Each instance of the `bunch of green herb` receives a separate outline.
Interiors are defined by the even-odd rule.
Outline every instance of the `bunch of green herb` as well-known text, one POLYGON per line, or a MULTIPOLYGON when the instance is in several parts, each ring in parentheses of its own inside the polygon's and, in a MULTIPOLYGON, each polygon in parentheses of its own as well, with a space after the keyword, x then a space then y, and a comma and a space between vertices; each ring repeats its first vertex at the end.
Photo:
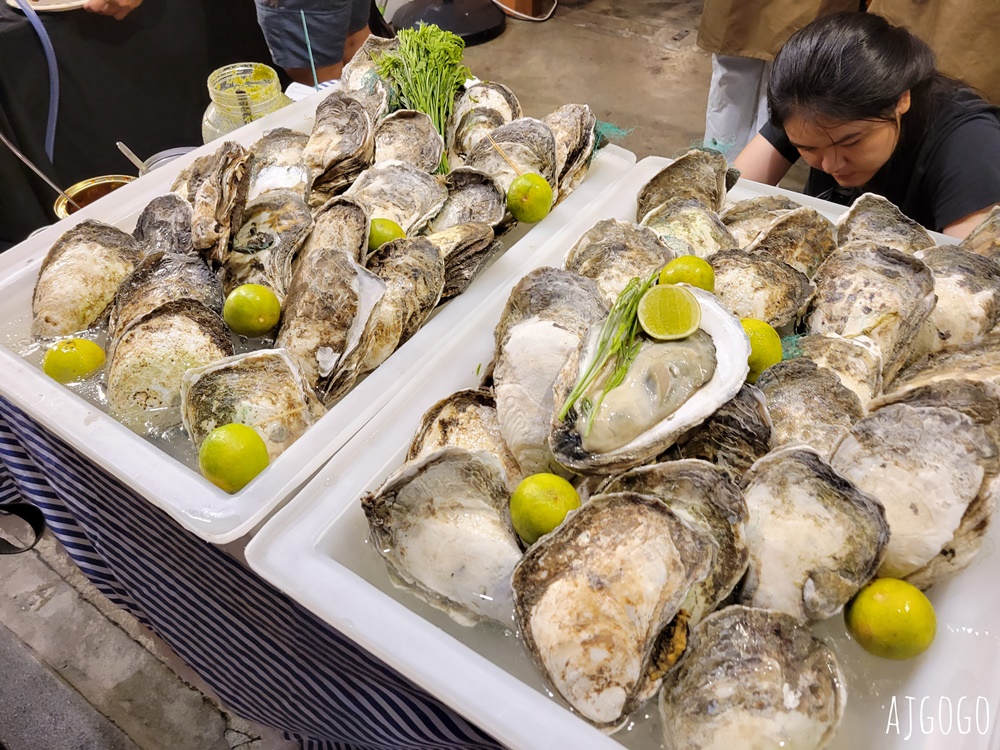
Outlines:
POLYGON ((588 436, 596 414, 607 393, 622 383, 641 346, 640 336, 641 328, 637 313, 640 301, 647 291, 657 283, 659 270, 643 280, 633 277, 618 296, 602 326, 597 347, 573 389, 559 411, 558 419, 565 419, 570 410, 580 401, 580 413, 587 419, 582 435, 588 436), (604 370, 613 357, 614 367, 595 403, 583 396, 604 370))
MULTIPOLYGON (((374 58, 378 73, 395 91, 400 107, 424 112, 429 116, 438 132, 444 137, 447 120, 452 113, 457 91, 471 75, 471 71, 462 63, 464 42, 460 37, 437 26, 420 23, 416 29, 403 29, 397 34, 398 48, 384 53, 374 58)), ((438 171, 448 172, 447 159, 444 155, 438 171)))

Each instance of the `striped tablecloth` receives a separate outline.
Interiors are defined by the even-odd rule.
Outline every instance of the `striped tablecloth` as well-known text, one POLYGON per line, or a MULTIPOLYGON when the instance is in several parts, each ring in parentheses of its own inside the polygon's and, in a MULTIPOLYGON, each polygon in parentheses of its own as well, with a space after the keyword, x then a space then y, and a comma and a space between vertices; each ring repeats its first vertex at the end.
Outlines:
POLYGON ((496 741, 272 587, 218 548, 189 534, 160 511, 45 430, 11 404, 0 397, 0 504, 27 501, 41 508, 51 528, 84 573, 104 595, 155 631, 210 685, 230 710, 253 721, 280 729, 309 750, 387 750, 501 747, 496 741))

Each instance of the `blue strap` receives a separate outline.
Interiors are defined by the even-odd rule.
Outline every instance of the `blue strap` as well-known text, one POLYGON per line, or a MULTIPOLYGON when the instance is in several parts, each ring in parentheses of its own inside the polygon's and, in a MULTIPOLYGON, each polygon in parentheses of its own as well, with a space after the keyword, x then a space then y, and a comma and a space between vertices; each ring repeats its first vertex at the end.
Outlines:
POLYGON ((53 162, 54 143, 56 123, 58 111, 59 87, 59 80, 57 64, 53 46, 41 20, 27 0, 16 0, 17 4, 24 13, 38 36, 44 50, 49 74, 49 106, 45 139, 45 151, 49 161, 53 162))

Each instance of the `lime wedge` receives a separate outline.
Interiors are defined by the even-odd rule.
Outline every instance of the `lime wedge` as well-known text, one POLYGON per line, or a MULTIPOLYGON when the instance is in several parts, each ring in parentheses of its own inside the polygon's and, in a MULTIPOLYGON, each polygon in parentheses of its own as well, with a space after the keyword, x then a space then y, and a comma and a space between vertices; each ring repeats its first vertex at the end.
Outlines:
POLYGON ((639 302, 637 313, 638 320, 644 331, 650 336, 659 340, 672 340, 684 338, 698 330, 701 320, 701 307, 696 297, 687 289, 681 286, 660 284, 649 289, 639 302))

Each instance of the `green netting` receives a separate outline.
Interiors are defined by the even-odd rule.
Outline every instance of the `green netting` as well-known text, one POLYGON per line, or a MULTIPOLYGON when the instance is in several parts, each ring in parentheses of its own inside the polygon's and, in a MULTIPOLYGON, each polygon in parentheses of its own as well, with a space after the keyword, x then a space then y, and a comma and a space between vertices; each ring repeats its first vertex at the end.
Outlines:
POLYGON ((782 359, 786 360, 798 357, 802 355, 802 351, 798 344, 799 340, 803 334, 793 334, 785 337, 781 339, 783 356, 782 359))
POLYGON ((610 122, 604 122, 597 120, 594 127, 595 133, 595 140, 594 151, 602 148, 612 142, 620 142, 632 132, 634 128, 623 129, 610 122))
POLYGON ((724 156, 728 155, 735 145, 736 139, 734 135, 726 139, 720 140, 713 138, 705 140, 695 140, 690 143, 689 149, 698 149, 717 152, 724 156))

